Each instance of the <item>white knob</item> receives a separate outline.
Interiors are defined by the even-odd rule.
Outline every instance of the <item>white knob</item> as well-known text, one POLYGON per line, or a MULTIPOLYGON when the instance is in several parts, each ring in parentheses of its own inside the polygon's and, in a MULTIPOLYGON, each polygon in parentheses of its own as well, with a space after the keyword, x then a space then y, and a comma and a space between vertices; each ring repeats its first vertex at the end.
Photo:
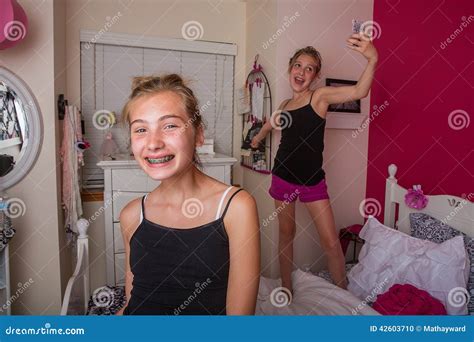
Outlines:
POLYGON ((393 179, 394 179, 398 168, 397 167, 395 164, 390 164, 388 168, 388 172, 390 177, 388 178, 393 179))

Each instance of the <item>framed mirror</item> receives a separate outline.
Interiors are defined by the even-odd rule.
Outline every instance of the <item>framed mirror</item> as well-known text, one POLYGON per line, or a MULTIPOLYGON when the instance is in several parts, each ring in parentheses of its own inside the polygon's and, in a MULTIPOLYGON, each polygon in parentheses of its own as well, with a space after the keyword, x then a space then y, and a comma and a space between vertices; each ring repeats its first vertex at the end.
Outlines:
POLYGON ((5 67, 0 66, 0 191, 8 189, 20 181, 30 170, 33 166, 37 158, 42 145, 43 131, 40 108, 32 92, 23 80, 5 67))

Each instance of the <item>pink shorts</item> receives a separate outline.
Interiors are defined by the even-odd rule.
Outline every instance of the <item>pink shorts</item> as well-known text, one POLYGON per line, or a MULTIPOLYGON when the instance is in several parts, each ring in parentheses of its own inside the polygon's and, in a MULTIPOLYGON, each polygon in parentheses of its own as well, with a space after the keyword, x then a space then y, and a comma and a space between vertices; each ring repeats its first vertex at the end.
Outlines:
POLYGON ((299 197, 301 202, 311 202, 330 198, 327 192, 327 187, 325 179, 321 180, 318 184, 310 186, 301 185, 290 183, 273 174, 271 184, 269 191, 270 196, 276 200, 282 201, 293 202, 299 197))

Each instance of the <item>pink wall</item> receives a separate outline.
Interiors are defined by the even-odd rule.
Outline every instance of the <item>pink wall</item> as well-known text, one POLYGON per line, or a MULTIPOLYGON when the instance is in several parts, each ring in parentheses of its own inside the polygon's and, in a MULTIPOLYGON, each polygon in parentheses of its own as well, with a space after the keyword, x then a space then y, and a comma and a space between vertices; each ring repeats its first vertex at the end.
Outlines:
POLYGON ((401 186, 410 187, 414 184, 421 184, 425 194, 446 194, 465 196, 474 192, 474 90, 474 64, 472 60, 474 39, 474 2, 470 0, 455 1, 456 5, 441 1, 374 1, 374 20, 379 26, 380 37, 375 41, 380 56, 371 98, 371 107, 378 106, 377 115, 372 115, 369 133, 367 184, 366 198, 376 198, 383 206, 385 183, 388 164, 395 163, 398 167, 397 177, 401 186), (388 104, 384 110, 379 109, 386 100, 388 104))

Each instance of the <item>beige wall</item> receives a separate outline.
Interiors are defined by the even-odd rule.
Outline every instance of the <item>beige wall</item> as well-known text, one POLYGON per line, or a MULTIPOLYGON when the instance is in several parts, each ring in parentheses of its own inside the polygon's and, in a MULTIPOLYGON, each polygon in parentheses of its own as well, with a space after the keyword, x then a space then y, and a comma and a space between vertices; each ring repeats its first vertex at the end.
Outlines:
MULTIPOLYGON (((342 0, 338 1, 316 0, 305 2, 279 0, 269 1, 249 1, 247 10, 248 16, 252 13, 258 12, 258 20, 251 21, 248 17, 247 28, 248 61, 256 52, 265 57, 262 64, 269 75, 273 97, 273 108, 277 107, 284 99, 291 97, 291 90, 288 85, 287 70, 288 61, 296 49, 309 45, 315 46, 322 53, 323 63, 321 78, 318 86, 323 85, 326 77, 357 80, 363 69, 364 59, 345 49, 345 40, 351 33, 351 19, 356 18, 362 20, 372 20, 373 0, 360 0, 356 1, 342 0), (267 41, 275 34, 277 35, 273 43, 267 41)), ((368 134, 367 129, 354 140, 351 136, 352 130, 327 129, 325 139, 324 166, 336 222, 337 229, 351 224, 364 222, 358 210, 358 204, 365 196, 368 134)), ((297 219, 297 234, 295 240, 294 262, 298 267, 305 268, 311 266, 312 270, 319 270, 326 264, 314 226, 305 208, 301 203, 297 203, 296 213, 297 219)), ((261 222, 270 216, 275 209, 272 198, 267 194, 271 176, 263 176, 244 169, 244 184, 246 189, 259 189, 254 194, 257 198, 261 222)), ((272 265, 265 264, 264 268, 270 276, 275 277, 279 275, 277 254, 278 232, 278 222, 274 219, 269 226, 262 227, 262 233, 265 237, 263 261, 272 265)), ((281 135, 276 131, 273 141, 273 151, 276 152, 281 135)), ((368 113, 370 98, 362 100, 362 113, 368 113)), ((246 68, 251 69, 250 61, 246 68)))
MULTIPOLYGON (((246 57, 245 30, 246 6, 245 2, 229 0, 221 3, 203 0, 189 1, 160 1, 142 0, 128 1, 108 0, 96 1, 74 0, 67 0, 66 14, 67 28, 66 35, 67 65, 67 95, 70 104, 80 105, 80 48, 79 37, 80 29, 100 31, 107 22, 106 16, 112 18, 120 12, 119 19, 107 31, 112 32, 182 39, 181 30, 184 23, 191 20, 197 20, 203 27, 203 35, 202 40, 238 44, 238 54, 235 59, 235 88, 244 83, 246 74, 246 57), (129 7, 124 6, 129 3, 129 7)), ((105 285, 105 241, 104 222, 102 216, 89 227, 90 246, 91 284, 93 288, 105 285)), ((237 116, 234 121, 234 143, 234 155, 238 157, 240 150, 240 139, 241 123, 237 116)), ((99 202, 92 202, 84 205, 84 217, 88 218, 103 205, 99 202)), ((240 175, 234 174, 234 183, 241 183, 240 175)))
MULTIPOLYGON (((268 1, 249 1, 247 4, 246 39, 247 55, 247 65, 246 74, 252 69, 255 55, 259 53, 259 62, 263 67, 270 84, 270 88, 272 92, 272 110, 276 110, 278 98, 275 94, 276 86, 276 82, 279 72, 276 65, 276 53, 278 48, 276 44, 271 45, 265 49, 262 47, 262 43, 266 41, 275 31, 277 26, 277 2, 274 0, 268 1)), ((261 222, 272 214, 275 209, 272 198, 268 194, 268 189, 270 185, 270 175, 266 175, 251 171, 244 168, 240 168, 241 170, 244 188, 254 196, 257 202, 259 217, 261 222)), ((265 226, 261 225, 261 264, 263 276, 274 276, 278 271, 277 249, 278 237, 278 230, 275 220, 270 224, 265 226)), ((277 146, 275 138, 273 140, 273 146, 277 146)))
POLYGON ((55 75, 58 75, 64 61, 60 56, 60 51, 55 50, 55 43, 60 37, 55 36, 53 14, 55 10, 52 0, 41 2, 30 0, 20 0, 19 2, 25 10, 29 19, 29 28, 28 35, 22 43, 13 48, 0 51, 0 63, 14 72, 26 82, 39 103, 45 132, 39 157, 31 172, 18 184, 8 190, 8 196, 19 198, 25 202, 25 214, 13 220, 17 232, 10 244, 11 290, 13 296, 20 285, 32 278, 33 282, 12 304, 12 314, 50 315, 59 313, 62 293, 59 251, 62 245, 62 236, 59 232, 62 228, 59 220, 58 175, 58 160, 56 150, 58 142, 56 137, 58 125, 55 107, 56 92, 61 90, 61 86, 65 84, 65 78, 55 81, 55 75))

